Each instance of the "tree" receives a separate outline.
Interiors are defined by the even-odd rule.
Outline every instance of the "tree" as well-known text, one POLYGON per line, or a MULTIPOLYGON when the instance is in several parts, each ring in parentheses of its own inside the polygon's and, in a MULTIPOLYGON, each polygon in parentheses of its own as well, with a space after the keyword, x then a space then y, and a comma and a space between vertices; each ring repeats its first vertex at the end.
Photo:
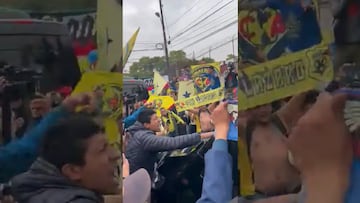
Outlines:
POLYGON ((164 74, 165 66, 165 62, 164 57, 151 57, 153 58, 147 57, 143 57, 137 62, 133 63, 130 67, 130 73, 129 73, 132 77, 143 78, 149 78, 153 77, 153 73, 155 69, 156 70, 160 72, 162 74, 164 74))
POLYGON ((176 50, 178 51, 171 51, 169 55, 170 70, 167 70, 167 74, 169 75, 173 75, 177 74, 180 69, 190 64, 190 59, 187 58, 185 52, 181 50, 176 50))
POLYGON ((228 54, 226 58, 226 60, 238 61, 237 60, 237 56, 236 56, 232 54, 228 54))
POLYGON ((215 62, 215 60, 211 58, 207 57, 202 58, 200 61, 206 63, 211 63, 215 62))
MULTIPOLYGON (((157 70, 163 75, 167 75, 172 76, 179 73, 178 72, 180 69, 191 65, 195 65, 199 64, 199 61, 187 58, 185 52, 181 50, 174 51, 170 51, 169 56, 170 70, 166 70, 165 57, 143 57, 137 62, 133 63, 130 67, 130 71, 129 75, 133 77, 140 78, 149 78, 153 77, 153 70, 157 70)), ((214 62, 214 59, 208 58, 203 58, 204 63, 209 63, 214 62)))

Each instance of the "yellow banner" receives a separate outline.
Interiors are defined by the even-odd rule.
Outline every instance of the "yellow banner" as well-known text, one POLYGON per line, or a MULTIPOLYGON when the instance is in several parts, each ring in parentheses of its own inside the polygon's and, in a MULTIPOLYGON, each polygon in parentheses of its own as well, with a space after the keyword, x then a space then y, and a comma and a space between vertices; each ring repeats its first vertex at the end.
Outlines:
POLYGON ((219 62, 215 62, 213 63, 209 63, 205 64, 195 65, 191 66, 191 75, 195 76, 199 75, 203 73, 207 73, 207 68, 209 67, 213 67, 216 72, 219 73, 220 73, 220 64, 219 62))
POLYGON ((155 105, 155 109, 158 109, 163 108, 167 109, 171 108, 174 104, 175 103, 173 98, 170 96, 159 96, 151 95, 147 101, 147 103, 153 103, 155 105))
POLYGON ((319 13, 318 5, 316 0, 309 0, 306 11, 300 1, 294 2, 292 4, 278 3, 265 3, 260 5, 252 2, 253 1, 243 1, 239 2, 238 24, 238 34, 239 38, 238 43, 239 55, 243 63, 256 64, 271 60, 274 60, 290 53, 295 53, 312 47, 318 45, 323 42, 323 38, 318 21, 319 13), (284 13, 297 8, 299 12, 293 15, 284 15, 284 13))
POLYGON ((329 82, 333 79, 334 75, 331 60, 328 51, 328 46, 323 45, 319 45, 312 48, 285 56, 278 59, 261 64, 249 67, 239 71, 239 110, 243 110, 265 104, 302 92, 312 89, 317 87, 325 82, 329 82))
POLYGON ((179 81, 178 96, 178 100, 182 100, 190 97, 195 95, 195 91, 194 84, 192 80, 188 81, 179 81))
POLYGON ((111 144, 120 142, 119 134, 119 130, 116 121, 120 118, 122 111, 122 95, 121 91, 122 81, 122 74, 118 73, 102 72, 85 72, 77 85, 74 90, 72 94, 76 94, 86 92, 91 92, 97 90, 102 90, 103 94, 99 100, 98 105, 96 110, 101 113, 100 117, 105 118, 104 122, 106 133, 111 144))
POLYGON ((190 97, 186 99, 176 101, 175 105, 178 112, 180 112, 192 109, 209 104, 222 100, 224 97, 224 90, 223 88, 220 88, 213 90, 199 94, 195 96, 190 97))
POLYGON ((195 93, 197 94, 205 92, 211 90, 215 89, 221 85, 220 78, 220 63, 216 62, 215 63, 211 63, 196 65, 191 66, 191 75, 193 82, 194 80, 195 93), (212 84, 210 76, 211 76, 215 79, 219 79, 219 84, 212 84), (209 69, 213 69, 211 73, 209 73, 209 69), (215 88, 214 85, 218 85, 215 88))

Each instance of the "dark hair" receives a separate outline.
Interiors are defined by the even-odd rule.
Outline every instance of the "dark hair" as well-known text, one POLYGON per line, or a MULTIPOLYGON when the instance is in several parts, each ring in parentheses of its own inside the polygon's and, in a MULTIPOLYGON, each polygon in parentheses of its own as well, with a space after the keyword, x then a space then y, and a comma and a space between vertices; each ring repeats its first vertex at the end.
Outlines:
POLYGON ((45 134, 40 151, 40 157, 41 157, 50 163, 54 165, 60 170, 64 165, 69 163, 79 165, 84 165, 85 163, 84 157, 87 150, 86 141, 93 136, 98 133, 103 132, 104 129, 94 121, 91 117, 82 115, 74 115, 69 118, 65 120, 61 121, 55 125, 49 128, 45 134))
POLYGON ((150 123, 150 122, 152 115, 156 114, 157 113, 153 110, 149 109, 146 109, 144 110, 139 113, 137 121, 143 124, 146 123, 150 123))

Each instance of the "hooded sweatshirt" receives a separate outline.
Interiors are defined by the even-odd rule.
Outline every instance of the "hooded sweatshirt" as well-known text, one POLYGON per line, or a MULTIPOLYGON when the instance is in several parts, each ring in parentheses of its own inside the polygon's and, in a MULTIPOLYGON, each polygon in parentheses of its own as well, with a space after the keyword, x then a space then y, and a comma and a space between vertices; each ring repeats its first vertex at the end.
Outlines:
POLYGON ((145 168, 152 178, 153 177, 154 165, 157 159, 157 152, 169 151, 183 148, 198 144, 201 140, 200 135, 197 133, 185 135, 174 137, 160 136, 156 136, 154 132, 145 128, 140 122, 136 122, 135 124, 128 129, 130 136, 128 143, 127 143, 125 155, 129 162, 130 168, 130 173, 133 173, 141 168, 145 168))
POLYGON ((81 187, 72 182, 60 173, 60 172, 55 166, 44 160, 40 158, 38 158, 27 172, 17 176, 12 180, 12 190, 13 196, 17 202, 22 203, 103 203, 103 199, 101 195, 87 189, 81 187))

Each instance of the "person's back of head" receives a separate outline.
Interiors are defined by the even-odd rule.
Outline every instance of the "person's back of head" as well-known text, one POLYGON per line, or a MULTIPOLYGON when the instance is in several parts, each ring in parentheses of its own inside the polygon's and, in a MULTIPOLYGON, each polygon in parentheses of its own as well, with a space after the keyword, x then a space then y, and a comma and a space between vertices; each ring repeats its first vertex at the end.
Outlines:
POLYGON ((118 152, 109 145, 105 136, 103 127, 97 124, 91 117, 83 115, 75 115, 68 119, 60 122, 49 129, 45 134, 40 151, 40 157, 56 167, 61 173, 61 174, 71 181, 82 187, 96 192, 102 194, 111 194, 119 192, 118 185, 119 177, 116 176, 118 172, 117 162, 120 157, 118 152))

